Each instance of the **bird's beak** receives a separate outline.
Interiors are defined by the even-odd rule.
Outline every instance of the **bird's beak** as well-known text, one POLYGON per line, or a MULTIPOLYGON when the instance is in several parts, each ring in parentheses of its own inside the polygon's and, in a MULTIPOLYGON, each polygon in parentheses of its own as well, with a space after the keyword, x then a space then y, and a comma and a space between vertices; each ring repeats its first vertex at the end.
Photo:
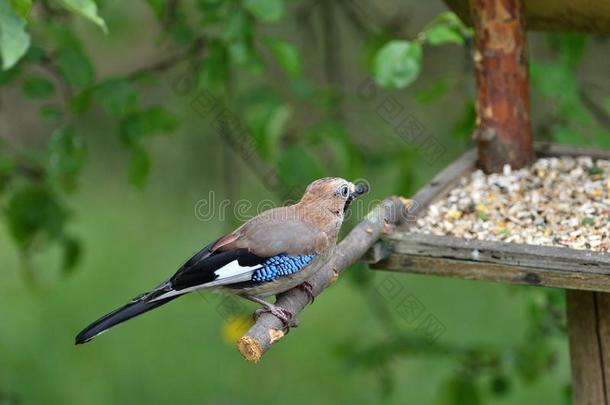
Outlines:
POLYGON ((354 184, 353 191, 351 192, 350 199, 352 200, 361 196, 365 194, 369 191, 369 186, 367 183, 363 182, 359 182, 354 184))
POLYGON ((355 184, 351 184, 351 192, 346 202, 344 207, 344 211, 346 211, 354 200, 365 194, 369 191, 369 187, 367 183, 361 182, 359 182, 355 184))

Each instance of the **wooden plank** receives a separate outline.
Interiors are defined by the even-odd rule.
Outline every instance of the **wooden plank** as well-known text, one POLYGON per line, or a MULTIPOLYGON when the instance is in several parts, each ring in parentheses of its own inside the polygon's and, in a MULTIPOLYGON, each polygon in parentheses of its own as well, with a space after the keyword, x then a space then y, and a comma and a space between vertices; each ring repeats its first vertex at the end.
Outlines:
POLYGON ((596 159, 610 159, 610 149, 590 148, 548 143, 536 143, 535 148, 536 154, 541 157, 562 156, 570 156, 574 157, 587 156, 596 159))
POLYGON ((423 256, 399 255, 392 255, 377 263, 370 265, 373 269, 413 274, 427 275, 510 284, 551 287, 558 288, 610 292, 610 276, 603 274, 591 273, 585 274, 574 272, 561 271, 505 264, 469 261, 441 258, 431 258, 423 256))
POLYGON ((572 395, 574 405, 608 405, 610 396, 610 294, 584 291, 568 291, 566 293, 568 328, 573 388, 572 395))
POLYGON ((454 237, 409 233, 394 233, 385 235, 379 243, 381 247, 376 248, 374 257, 381 260, 371 266, 376 269, 419 274, 454 277, 466 279, 563 288, 610 292, 610 255, 597 252, 583 251, 566 248, 474 240, 466 241, 454 237))
MULTIPOLYGON (((525 9, 526 29, 532 31, 575 31, 595 33, 610 33, 610 3, 606 0, 524 0, 525 9)), ((443 0, 466 24, 473 25, 468 0, 443 0)))

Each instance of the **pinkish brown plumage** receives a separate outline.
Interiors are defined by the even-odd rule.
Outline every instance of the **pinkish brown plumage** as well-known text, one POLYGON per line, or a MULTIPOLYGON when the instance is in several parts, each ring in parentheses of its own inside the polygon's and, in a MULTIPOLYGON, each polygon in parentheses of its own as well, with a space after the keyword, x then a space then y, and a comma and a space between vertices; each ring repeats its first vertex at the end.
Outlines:
POLYGON ((84 343, 117 324, 155 308, 189 292, 204 289, 220 289, 259 303, 289 325, 292 317, 261 298, 283 292, 300 285, 306 285, 306 280, 319 270, 333 252, 344 217, 344 213, 354 199, 368 191, 368 186, 363 183, 355 184, 340 178, 324 178, 315 181, 308 186, 300 201, 290 206, 271 209, 256 216, 237 229, 207 246, 186 262, 172 277, 155 289, 139 296, 123 307, 101 318, 85 329, 77 336, 76 343, 84 343))

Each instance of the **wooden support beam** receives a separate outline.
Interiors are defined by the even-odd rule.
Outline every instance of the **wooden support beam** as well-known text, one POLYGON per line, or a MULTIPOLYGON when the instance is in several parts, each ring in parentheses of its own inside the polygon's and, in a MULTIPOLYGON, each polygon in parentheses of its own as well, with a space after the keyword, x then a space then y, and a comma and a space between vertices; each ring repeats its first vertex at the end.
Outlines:
POLYGON ((610 405, 610 294, 606 293, 567 290, 566 294, 567 306, 568 330, 572 375, 572 395, 574 405, 610 405))
POLYGON ((610 292, 610 254, 557 247, 541 246, 490 241, 464 240, 453 237, 411 233, 395 232, 384 236, 380 243, 383 247, 374 249, 364 259, 373 263, 372 268, 401 272, 505 283, 552 287, 570 289, 610 292))
POLYGON ((534 157, 530 118, 527 46, 521 0, 470 0, 471 9, 475 28, 475 46, 474 59, 476 86, 477 129, 474 136, 477 144, 479 164, 487 172, 501 172, 504 165, 508 163, 514 168, 520 168, 531 163, 534 157))

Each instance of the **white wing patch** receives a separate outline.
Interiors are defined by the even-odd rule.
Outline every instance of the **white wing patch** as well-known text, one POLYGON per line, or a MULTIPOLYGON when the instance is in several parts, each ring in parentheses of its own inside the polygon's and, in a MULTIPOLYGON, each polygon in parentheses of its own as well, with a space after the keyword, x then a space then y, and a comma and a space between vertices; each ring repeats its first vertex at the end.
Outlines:
POLYGON ((261 267, 260 265, 250 266, 243 266, 239 265, 238 261, 235 260, 214 271, 218 278, 209 284, 215 283, 222 280, 233 277, 242 275, 246 275, 251 276, 253 272, 257 269, 261 267))
POLYGON ((214 274, 218 276, 214 281, 194 286, 179 290, 172 290, 155 298, 151 302, 170 297, 180 295, 200 289, 237 282, 250 281, 254 272, 263 266, 258 265, 252 266, 240 266, 237 259, 214 271, 214 274))

